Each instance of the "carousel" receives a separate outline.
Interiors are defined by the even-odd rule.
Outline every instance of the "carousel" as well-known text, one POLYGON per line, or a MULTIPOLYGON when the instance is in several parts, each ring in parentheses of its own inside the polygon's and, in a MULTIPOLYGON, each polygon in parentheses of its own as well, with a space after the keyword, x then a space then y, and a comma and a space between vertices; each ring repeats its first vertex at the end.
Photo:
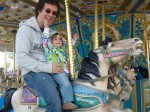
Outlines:
MULTIPOLYGON (((75 105, 78 105, 78 109, 68 111, 71 112, 150 112, 150 39, 150 0, 59 0, 60 6, 60 13, 53 25, 49 27, 60 32, 61 32, 68 46, 68 54, 69 58, 71 79, 70 79, 73 88, 75 105), (73 47, 71 36, 77 33, 80 37, 73 47)), ((24 82, 21 75, 21 71, 15 60, 15 47, 16 33, 20 22, 34 15, 34 10, 38 0, 0 0, 0 67, 0 112, 45 112, 46 103, 42 97, 36 95, 24 82)))

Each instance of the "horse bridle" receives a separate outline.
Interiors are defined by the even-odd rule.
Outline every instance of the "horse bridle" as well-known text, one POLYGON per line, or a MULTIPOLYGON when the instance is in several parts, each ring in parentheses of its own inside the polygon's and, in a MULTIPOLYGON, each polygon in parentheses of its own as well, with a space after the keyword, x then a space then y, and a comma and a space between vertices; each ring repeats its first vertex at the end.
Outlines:
MULTIPOLYGON (((91 83, 99 81, 103 81, 108 78, 114 76, 116 72, 115 72, 111 74, 106 76, 101 77, 97 77, 96 79, 85 80, 72 78, 70 79, 72 80, 80 82, 91 83)), ((124 76, 125 76, 125 74, 123 70, 122 70, 121 74, 124 76)), ((120 69, 119 68, 119 70, 120 70, 120 69)))
MULTIPOLYGON (((114 64, 112 59, 111 56, 113 57, 115 57, 111 55, 107 56, 106 55, 106 54, 111 53, 115 53, 122 52, 117 55, 114 56, 118 56, 119 54, 119 56, 128 54, 128 55, 134 50, 132 49, 125 49, 111 50, 105 49, 103 48, 102 47, 100 52, 97 52, 97 55, 99 53, 103 54, 105 58, 108 58, 110 64, 114 64)), ((97 77, 96 79, 85 80, 72 78, 70 79, 80 82, 91 83, 99 81, 101 81, 105 80, 105 79, 113 76, 114 75, 116 74, 114 73, 111 74, 106 76, 101 77, 97 77)), ((122 74, 124 75, 122 76, 126 76, 124 72, 123 73, 123 69, 121 73, 122 74)), ((121 67, 119 67, 119 70, 121 70, 121 67)), ((127 77, 124 78, 127 79, 127 77)))

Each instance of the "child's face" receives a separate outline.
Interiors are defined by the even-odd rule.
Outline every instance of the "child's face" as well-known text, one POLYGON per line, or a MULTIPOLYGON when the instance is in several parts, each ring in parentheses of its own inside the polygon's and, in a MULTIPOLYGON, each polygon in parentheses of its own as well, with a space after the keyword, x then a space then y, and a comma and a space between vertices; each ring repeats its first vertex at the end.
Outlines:
POLYGON ((54 46, 60 48, 62 45, 62 38, 58 33, 57 35, 53 37, 51 41, 53 45, 54 46))

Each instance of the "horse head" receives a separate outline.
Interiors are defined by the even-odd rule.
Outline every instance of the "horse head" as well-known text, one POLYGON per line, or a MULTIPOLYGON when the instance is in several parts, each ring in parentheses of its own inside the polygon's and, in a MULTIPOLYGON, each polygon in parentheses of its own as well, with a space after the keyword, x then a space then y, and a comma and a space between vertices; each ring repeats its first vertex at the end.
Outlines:
POLYGON ((102 49, 102 47, 98 48, 99 49, 93 50, 97 53, 102 53, 107 63, 111 64, 115 64, 125 59, 127 60, 127 59, 132 56, 139 55, 142 53, 142 48, 141 50, 143 42, 138 38, 131 38, 129 39, 128 39, 117 41, 112 42, 108 43, 107 47, 105 48, 107 49, 102 49), (126 56, 127 58, 125 58, 126 56))
POLYGON ((112 42, 108 43, 107 48, 106 50, 109 55, 110 52, 111 54, 111 50, 122 50, 120 52, 118 51, 116 55, 115 55, 115 52, 113 52, 112 53, 114 53, 114 55, 113 54, 111 55, 110 56, 117 56, 122 55, 127 53, 131 56, 140 55, 142 52, 142 48, 141 50, 143 42, 138 38, 131 38, 129 39, 128 39, 117 41, 112 42))
POLYGON ((105 50, 102 46, 94 50, 90 51, 87 57, 83 59, 81 66, 81 70, 79 72, 78 78, 81 79, 88 80, 92 79, 96 79, 100 77, 105 79, 103 81, 95 82, 93 83, 98 86, 99 85, 103 85, 103 90, 107 90, 108 84, 107 86, 107 82, 109 83, 110 76, 108 76, 109 69, 112 65, 112 67, 117 64, 122 63, 121 67, 122 66, 124 65, 123 63, 131 63, 131 59, 130 61, 128 60, 133 58, 130 58, 136 55, 140 55, 142 52, 141 48, 142 46, 142 42, 140 39, 136 38, 132 38, 130 39, 122 40, 109 43, 108 44, 105 50))
POLYGON ((118 70, 118 74, 121 80, 120 82, 122 82, 121 85, 120 89, 119 87, 117 93, 118 93, 117 97, 118 95, 120 97, 120 101, 124 101, 123 102, 129 99, 130 96, 132 92, 132 87, 130 86, 133 86, 136 82, 136 76, 135 78, 136 74, 134 70, 134 69, 131 68, 127 66, 122 67, 124 68, 118 70))
POLYGON ((108 76, 111 76, 109 77, 108 78, 107 88, 110 90, 117 91, 121 89, 121 85, 134 85, 136 80, 135 75, 134 69, 129 68, 131 67, 125 66, 120 66, 120 64, 113 64, 115 65, 111 65, 108 71, 108 76))
POLYGON ((136 76, 135 78, 136 74, 136 73, 134 69, 127 66, 124 66, 122 69, 118 70, 118 74, 119 76, 123 81, 125 83, 132 86, 134 85, 136 81, 136 76))

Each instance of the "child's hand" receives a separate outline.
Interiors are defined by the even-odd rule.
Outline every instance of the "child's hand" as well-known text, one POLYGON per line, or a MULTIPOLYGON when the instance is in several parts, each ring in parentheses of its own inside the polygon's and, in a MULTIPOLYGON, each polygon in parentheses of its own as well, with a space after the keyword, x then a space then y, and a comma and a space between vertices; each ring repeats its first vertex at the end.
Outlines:
POLYGON ((61 65, 62 64, 56 63, 52 63, 52 73, 62 73, 64 69, 63 68, 61 65))
POLYGON ((73 36, 73 38, 75 41, 79 39, 79 36, 76 32, 73 36))

